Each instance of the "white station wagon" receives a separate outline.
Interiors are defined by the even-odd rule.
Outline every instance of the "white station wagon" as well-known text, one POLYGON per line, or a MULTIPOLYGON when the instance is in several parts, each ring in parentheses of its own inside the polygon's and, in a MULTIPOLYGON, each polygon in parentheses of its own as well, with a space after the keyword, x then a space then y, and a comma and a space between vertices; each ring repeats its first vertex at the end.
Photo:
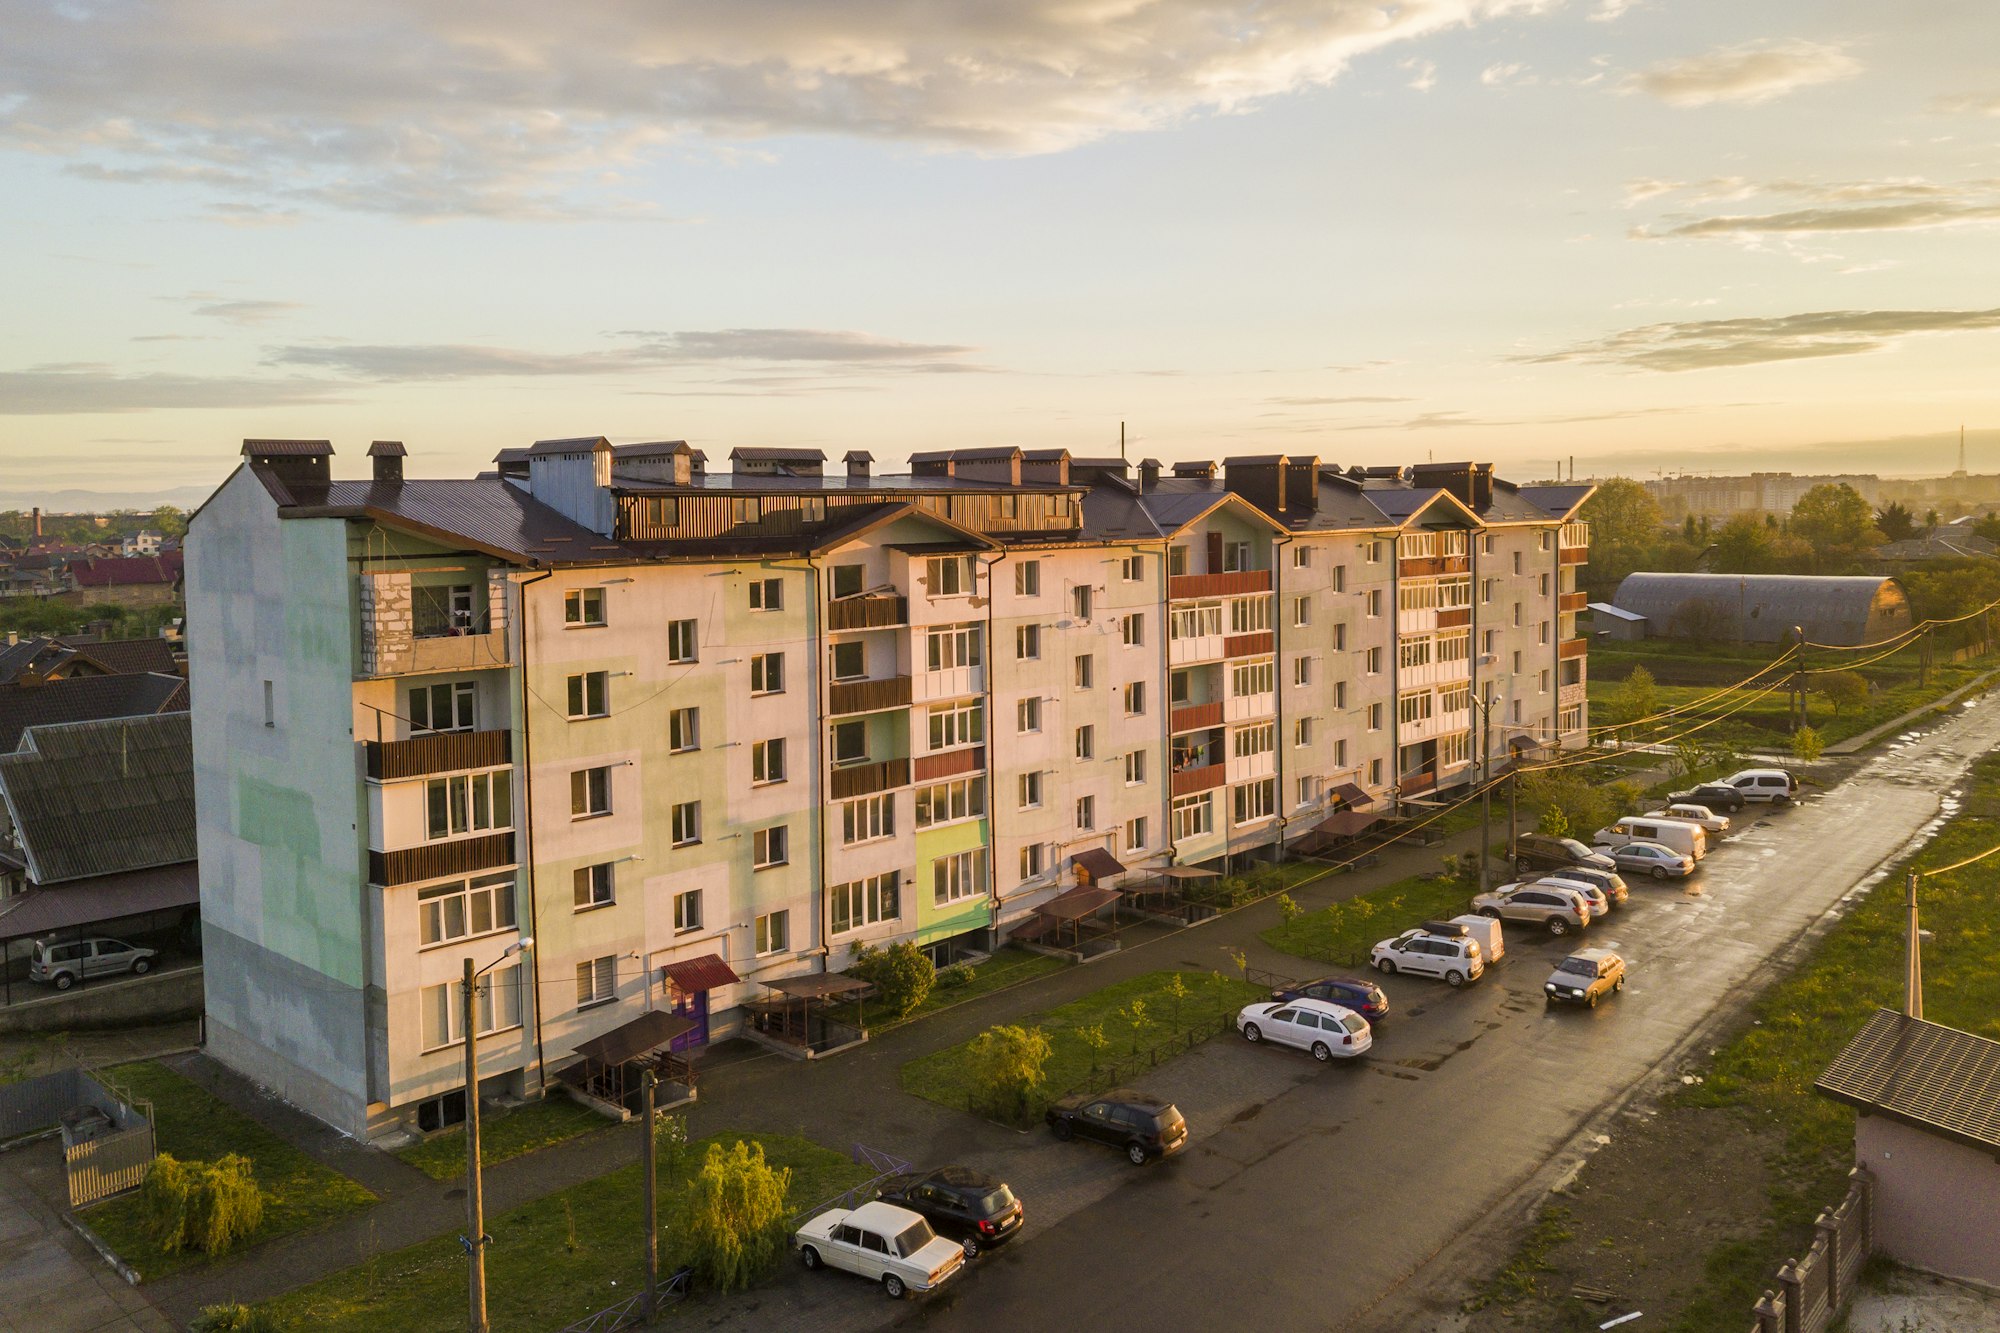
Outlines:
POLYGON ((853 1210, 832 1209, 813 1218, 796 1231, 794 1241, 806 1269, 834 1268, 856 1274, 879 1284, 891 1299, 901 1299, 906 1291, 929 1292, 959 1272, 966 1260, 962 1245, 935 1235, 926 1219, 912 1211, 876 1199, 853 1210))
POLYGON ((1372 1046, 1372 1031, 1367 1021, 1354 1011, 1332 1002, 1303 997, 1288 1001, 1252 1003, 1239 1012, 1237 1026, 1248 1042, 1257 1043, 1265 1040, 1309 1051, 1320 1062, 1363 1055, 1372 1046))

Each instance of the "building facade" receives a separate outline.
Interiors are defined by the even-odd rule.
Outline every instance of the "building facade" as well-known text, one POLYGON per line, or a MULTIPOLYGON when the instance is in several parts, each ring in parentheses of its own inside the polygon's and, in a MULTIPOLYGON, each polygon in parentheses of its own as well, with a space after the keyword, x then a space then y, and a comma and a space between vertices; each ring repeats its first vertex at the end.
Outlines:
POLYGON ((475 1012, 485 1094, 535 1095, 587 1043, 654 1009, 685 1015, 692 1044, 753 1027, 775 984, 842 970, 860 945, 913 940, 941 962, 994 947, 1080 880, 1277 856, 1339 815, 1416 813, 1524 748, 1581 744, 1587 723, 1575 577, 1588 540, 1575 515, 1588 486, 1513 487, 1480 465, 1345 470, 1283 455, 1174 466, 999 448, 914 455, 907 474, 879 476, 861 453, 831 474, 816 451, 737 449, 724 473, 684 443, 622 446, 587 437, 501 452, 494 472, 466 480, 404 480, 401 445, 376 444, 371 479, 335 482, 324 442, 246 441, 244 464, 192 518, 186 548, 211 1051, 240 1070, 356 1135, 448 1123, 462 1107, 462 960, 493 966, 475 1012))

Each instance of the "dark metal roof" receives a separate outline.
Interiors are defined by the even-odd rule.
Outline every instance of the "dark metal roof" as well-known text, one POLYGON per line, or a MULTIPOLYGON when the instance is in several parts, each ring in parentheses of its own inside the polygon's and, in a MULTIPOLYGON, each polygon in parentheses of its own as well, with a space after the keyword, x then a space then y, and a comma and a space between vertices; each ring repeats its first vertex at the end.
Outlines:
POLYGON ((76 676, 32 685, 16 684, 0 686, 0 757, 15 750, 27 728, 102 719, 138 717, 188 709, 186 682, 177 676, 146 673, 138 674, 76 676))
POLYGON ((244 439, 241 454, 246 457, 330 457, 334 452, 329 440, 244 439))
POLYGON ((1814 1084, 1818 1092, 1871 1114, 1879 1114, 1985 1152, 2000 1151, 2000 1042, 1884 1009, 1878 1010, 1814 1084))
POLYGON ((692 455, 695 451, 684 441, 659 441, 615 446, 611 449, 615 461, 622 460, 673 456, 683 454, 692 455))
POLYGON ((1827 644, 1854 645, 1882 641, 1910 628, 1912 621, 1907 597, 1894 579, 1872 576, 1758 575, 1691 573, 1637 572, 1626 577, 1611 600, 1618 608, 1647 617, 1655 633, 1679 633, 1690 608, 1700 607, 1706 620, 1720 626, 1723 636, 1749 642, 1779 642, 1788 638, 1794 626, 1802 627, 1810 640, 1827 644))
POLYGON ((819 449, 776 447, 739 447, 732 449, 729 456, 732 461, 779 462, 825 462, 825 452, 819 449))
POLYGON ((0 794, 12 819, 33 881, 44 886, 72 879, 190 861, 197 858, 190 718, 185 711, 157 716, 31 727, 19 750, 0 757, 0 794))
POLYGON ((759 981, 766 987, 793 998, 804 999, 823 999, 854 993, 867 988, 870 983, 837 972, 804 974, 799 976, 759 981))
POLYGON ((1071 889, 1044 903, 1036 909, 1040 915, 1058 921, 1078 920, 1095 912, 1122 897, 1118 889, 1080 886, 1071 889))
POLYGON ((445 544, 457 544, 520 564, 589 563, 637 556, 634 549, 584 527, 530 496, 525 490, 497 477, 443 480, 408 480, 401 482, 347 481, 330 483, 320 504, 292 508, 291 516, 368 518, 406 528, 445 544))
POLYGON ((12 645, 0 643, 0 685, 12 684, 30 670, 39 677, 72 661, 76 655, 76 651, 56 638, 37 636, 23 639, 12 645))
POLYGON ((1553 518, 1564 519, 1571 517, 1580 506, 1597 489, 1595 485, 1548 485, 1544 486, 1522 486, 1518 488, 1522 497, 1553 518))
POLYGON ((194 906, 200 901, 198 864, 188 861, 176 864, 122 872, 66 882, 51 888, 35 888, 0 902, 0 940, 36 936, 144 913, 194 906))
POLYGON ((366 452, 367 457, 406 457, 409 453, 402 441, 377 440, 371 443, 366 452))
POLYGON ((1127 867, 1105 848, 1089 848, 1075 854, 1072 858, 1073 865, 1088 872, 1098 880, 1126 872, 1127 867))
POLYGON ((611 449, 608 439, 600 437, 579 437, 536 441, 525 453, 529 459, 596 452, 598 448, 611 449))
POLYGON ((600 1036, 576 1046, 576 1053, 584 1059, 608 1066, 619 1065, 659 1049, 697 1026, 695 1020, 660 1009, 646 1012, 600 1036))
POLYGON ((1374 798, 1371 794, 1354 782, 1343 782, 1336 785, 1331 795, 1348 806, 1371 804, 1374 798))
POLYGON ((864 450, 849 450, 843 456, 843 462, 873 462, 873 456, 871 452, 864 450))
MULTIPOLYGON (((179 671, 171 646, 163 639, 155 638, 91 641, 69 638, 61 641, 79 655, 111 674, 135 674, 152 673, 175 675, 179 671)), ((0 672, 0 681, 5 679, 4 672, 0 672)))
POLYGON ((696 994, 722 986, 740 982, 741 978, 720 955, 711 953, 694 958, 667 964, 662 968, 663 976, 684 994, 696 994))

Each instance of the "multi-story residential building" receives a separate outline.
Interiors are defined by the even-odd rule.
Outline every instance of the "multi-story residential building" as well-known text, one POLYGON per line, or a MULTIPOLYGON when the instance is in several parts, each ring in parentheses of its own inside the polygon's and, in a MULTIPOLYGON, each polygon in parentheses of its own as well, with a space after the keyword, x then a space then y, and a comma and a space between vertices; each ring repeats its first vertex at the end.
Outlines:
POLYGON ((211 1048, 223 1060, 355 1134, 445 1124, 462 1112, 462 960, 494 965, 475 1012, 486 1094, 535 1094, 586 1043, 659 1008, 687 1016, 685 1043, 786 1024, 772 987, 842 970, 858 945, 912 940, 941 959, 994 946, 1076 882, 1284 852, 1339 813, 1401 814, 1474 777, 1481 754, 1582 741, 1583 641, 1574 636, 1574 576, 1587 542, 1574 514, 1590 487, 1512 487, 1477 465, 1343 470, 1284 455, 1162 467, 1007 448, 916 454, 906 475, 878 476, 864 453, 830 476, 818 452, 739 448, 723 473, 684 443, 621 446, 586 437, 501 452, 496 471, 466 480, 404 480, 402 446, 377 443, 370 480, 334 482, 324 442, 247 441, 244 464, 191 519, 187 574, 211 1048))

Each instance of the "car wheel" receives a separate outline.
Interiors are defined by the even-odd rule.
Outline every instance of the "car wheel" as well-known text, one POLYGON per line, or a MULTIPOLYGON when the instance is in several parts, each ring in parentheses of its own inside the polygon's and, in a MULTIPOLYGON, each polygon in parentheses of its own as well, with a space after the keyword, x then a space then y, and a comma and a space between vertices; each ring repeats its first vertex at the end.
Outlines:
POLYGON ((1386 958, 1377 961, 1376 966, 1384 975, 1393 975, 1396 971, 1396 967, 1393 961, 1386 958))
POLYGON ((1147 1153, 1145 1147, 1137 1142, 1128 1145, 1126 1152, 1129 1161, 1136 1166, 1145 1164, 1147 1160, 1147 1153))
POLYGON ((1547 929, 1552 936, 1562 936, 1568 933, 1569 925, 1565 920, 1559 917, 1551 917, 1547 923, 1547 929))
POLYGON ((1598 998, 1598 992, 1592 991, 1587 994, 1586 999, 1587 1006, 1593 1009, 1597 1006, 1598 998))
POLYGON ((1621 976, 1614 981, 1614 990, 1621 992, 1625 989, 1625 978, 1621 976))
POLYGON ((905 1285, 902 1279, 894 1273, 884 1275, 883 1286, 885 1294, 892 1300, 901 1300, 905 1293, 905 1285))
POLYGON ((1664 866, 1656 866, 1652 868, 1651 873, 1653 878, 1663 881, 1669 878, 1669 873, 1664 866))
POLYGON ((815 1247, 806 1246, 801 1248, 801 1261, 804 1267, 810 1271, 818 1270, 822 1265, 822 1259, 815 1247))
POLYGON ((1519 856, 1516 860, 1516 870, 1521 873, 1528 873, 1533 867, 1529 858, 1519 856))
POLYGON ((981 1250, 976 1239, 969 1237, 962 1242, 962 1249, 966 1259, 971 1260, 976 1259, 981 1250))
POLYGON ((1315 1042, 1311 1049, 1311 1053, 1316 1060, 1322 1063, 1328 1062, 1332 1057, 1331 1049, 1323 1042, 1315 1042))
POLYGON ((76 978, 70 973, 57 973, 53 980, 53 984, 58 991, 66 991, 74 985, 76 978))
POLYGON ((1454 970, 1445 973, 1445 979, 1450 986, 1454 988, 1462 987, 1465 982, 1465 976, 1461 971, 1454 970))
POLYGON ((1243 1035, 1247 1041, 1254 1044, 1260 1042, 1262 1036, 1260 1028, 1254 1023, 1247 1023, 1243 1030, 1243 1035))
POLYGON ((135 961, 131 969, 135 975, 142 975, 152 970, 152 961, 143 958, 135 961))
POLYGON ((1496 908, 1481 908, 1479 914, 1484 917, 1497 920, 1501 918, 1501 914, 1496 908))
POLYGON ((1073 1128, 1068 1120, 1058 1119, 1052 1126, 1054 1137, 1061 1141, 1069 1141, 1073 1135, 1073 1128))

